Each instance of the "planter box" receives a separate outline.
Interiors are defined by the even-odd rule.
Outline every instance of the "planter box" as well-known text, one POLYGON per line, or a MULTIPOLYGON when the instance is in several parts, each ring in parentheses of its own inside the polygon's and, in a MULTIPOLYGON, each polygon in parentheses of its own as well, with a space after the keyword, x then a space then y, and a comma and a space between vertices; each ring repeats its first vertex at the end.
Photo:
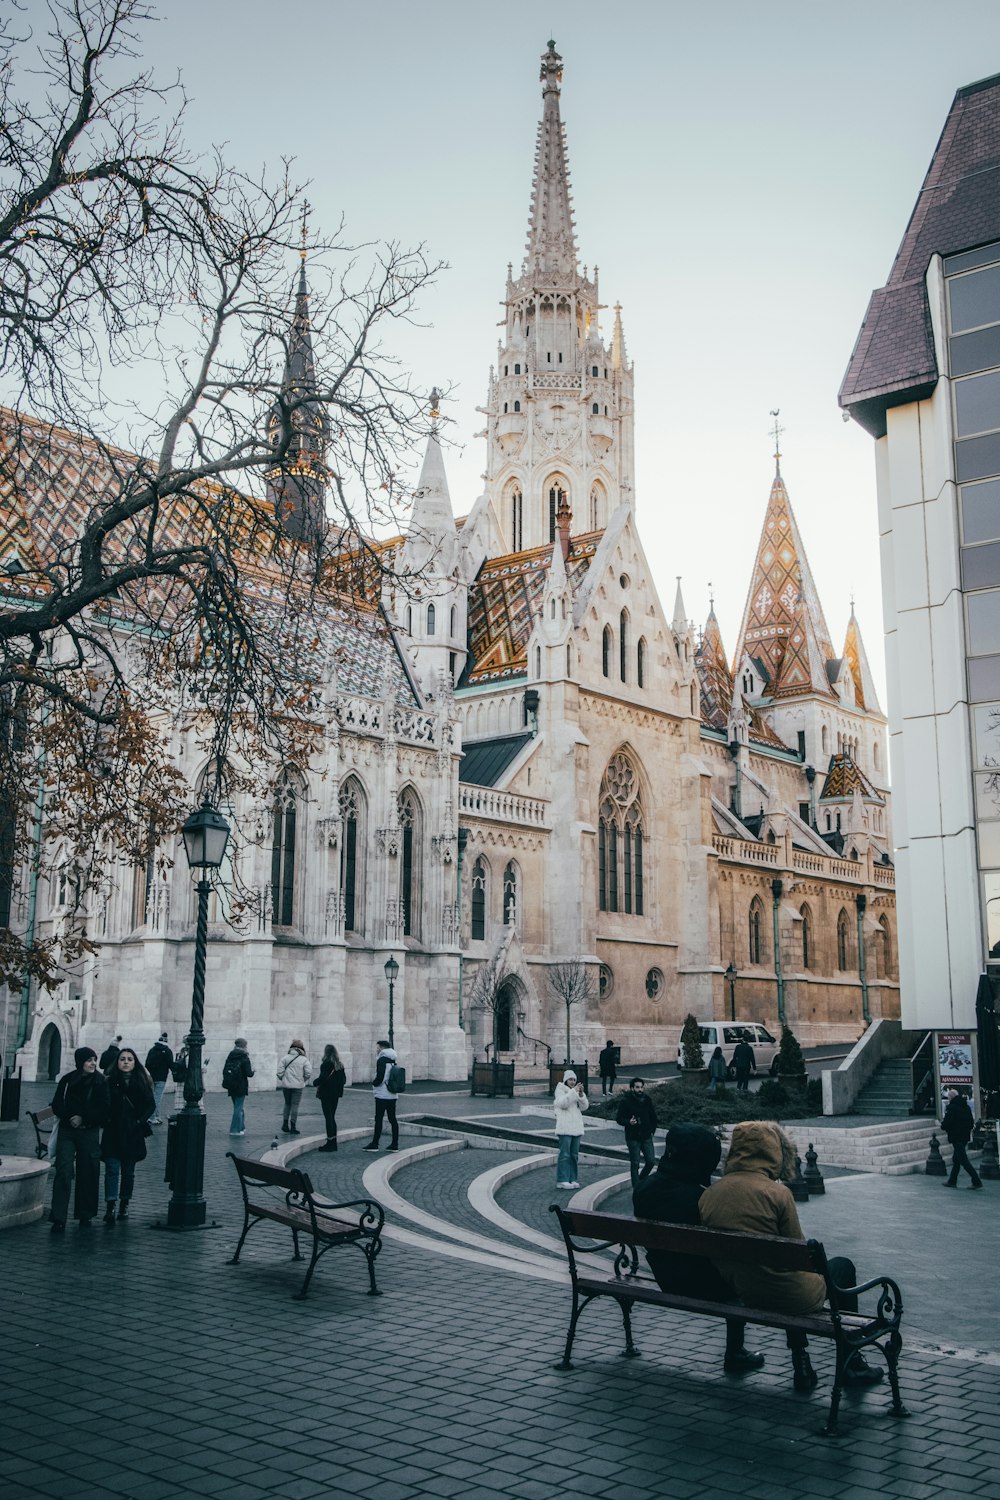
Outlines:
POLYGON ((49 1192, 50 1176, 50 1163, 32 1158, 5 1156, 0 1163, 0 1231, 36 1221, 44 1215, 49 1192))
POLYGON ((588 1065, 586 1060, 579 1063, 574 1062, 558 1064, 549 1061, 549 1092, 550 1096, 554 1095, 556 1084, 563 1081, 566 1070, 576 1072, 578 1082, 583 1084, 585 1092, 589 1092, 588 1065))

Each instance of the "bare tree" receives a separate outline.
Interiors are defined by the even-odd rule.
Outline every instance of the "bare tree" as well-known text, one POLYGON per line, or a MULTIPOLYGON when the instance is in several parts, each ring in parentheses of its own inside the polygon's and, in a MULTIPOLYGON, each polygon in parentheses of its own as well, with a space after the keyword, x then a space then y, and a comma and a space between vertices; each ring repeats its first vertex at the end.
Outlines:
POLYGON ((577 957, 553 965, 548 972, 549 987, 553 994, 559 997, 565 1007, 566 1031, 566 1045, 565 1060, 567 1065, 572 1061, 571 1042, 571 1014, 573 1006, 595 1000, 599 993, 598 985, 587 969, 581 957, 577 957))
MULTIPOLYGON (((306 764, 322 731, 322 685, 330 675, 328 622, 361 612, 383 629, 381 596, 394 556, 375 538, 399 527, 407 459, 428 429, 425 402, 381 341, 394 322, 413 318, 418 295, 437 271, 420 247, 350 245, 341 232, 309 235, 309 287, 292 273, 306 240, 303 190, 289 175, 252 177, 187 151, 182 139, 183 92, 133 64, 149 12, 142 0, 52 0, 46 11, 11 10, 0 30, 0 398, 0 702, 0 898, 18 871, 40 867, 54 848, 81 892, 111 847, 140 865, 176 830, 191 795, 174 755, 179 721, 196 727, 214 772, 213 796, 228 784, 265 793, 281 766, 306 764)), ((0 937, 0 978, 20 983, 22 969, 51 984, 59 958, 53 942, 25 946, 8 928, 0 937)), ((63 934, 63 959, 88 942, 83 917, 63 934)))

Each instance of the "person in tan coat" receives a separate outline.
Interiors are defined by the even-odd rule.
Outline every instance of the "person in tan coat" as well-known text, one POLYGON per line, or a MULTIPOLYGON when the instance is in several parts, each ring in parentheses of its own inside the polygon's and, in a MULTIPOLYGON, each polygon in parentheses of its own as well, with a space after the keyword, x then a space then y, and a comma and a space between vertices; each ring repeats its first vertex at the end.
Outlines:
MULTIPOLYGON (((794 1171, 795 1147, 775 1123, 751 1121, 735 1125, 723 1178, 708 1188, 698 1202, 703 1227, 796 1239, 804 1239, 791 1191, 781 1179, 794 1171)), ((807 1313, 818 1311, 826 1301, 825 1279, 816 1273, 781 1270, 721 1260, 716 1262, 718 1271, 743 1302, 778 1312, 807 1313)), ((813 1390, 818 1378, 809 1361, 806 1334, 791 1330, 785 1335, 792 1355, 795 1390, 813 1390)), ((847 1384, 862 1385, 878 1383, 883 1372, 868 1365, 860 1354, 853 1358, 844 1375, 847 1384)), ((845 1257, 834 1257, 828 1262, 831 1278, 838 1288, 857 1285, 855 1265, 845 1257)), ((857 1311, 856 1299, 842 1298, 844 1309, 857 1311)))

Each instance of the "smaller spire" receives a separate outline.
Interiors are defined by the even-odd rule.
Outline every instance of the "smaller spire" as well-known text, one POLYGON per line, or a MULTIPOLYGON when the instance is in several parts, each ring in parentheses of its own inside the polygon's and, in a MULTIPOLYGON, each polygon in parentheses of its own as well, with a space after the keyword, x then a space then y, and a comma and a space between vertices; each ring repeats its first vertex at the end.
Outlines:
POLYGON ((881 710, 879 704, 874 682, 854 608, 854 600, 852 595, 850 616, 846 634, 843 656, 849 666, 854 682, 856 704, 868 712, 881 715, 881 710))
POLYGON ((612 353, 611 357, 612 367, 616 370, 621 370, 627 366, 627 356, 621 316, 621 304, 616 302, 614 309, 615 314, 612 338, 612 353))
POLYGON ((676 634, 685 634, 688 624, 681 586, 681 575, 676 575, 676 591, 672 627, 676 634))

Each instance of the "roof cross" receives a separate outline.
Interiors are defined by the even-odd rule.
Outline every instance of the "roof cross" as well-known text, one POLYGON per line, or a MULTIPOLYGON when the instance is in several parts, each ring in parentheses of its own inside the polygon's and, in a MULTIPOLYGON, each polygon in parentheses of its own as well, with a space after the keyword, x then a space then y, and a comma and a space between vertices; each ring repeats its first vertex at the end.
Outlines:
POLYGON ((311 206, 308 200, 304 200, 302 206, 301 213, 300 236, 300 250, 299 252, 301 259, 305 260, 307 253, 307 222, 308 216, 311 211, 311 206))
POLYGON ((772 432, 775 450, 774 455, 776 462, 780 462, 780 437, 785 429, 779 423, 780 409, 774 409, 769 412, 774 421, 772 432))

